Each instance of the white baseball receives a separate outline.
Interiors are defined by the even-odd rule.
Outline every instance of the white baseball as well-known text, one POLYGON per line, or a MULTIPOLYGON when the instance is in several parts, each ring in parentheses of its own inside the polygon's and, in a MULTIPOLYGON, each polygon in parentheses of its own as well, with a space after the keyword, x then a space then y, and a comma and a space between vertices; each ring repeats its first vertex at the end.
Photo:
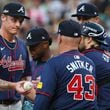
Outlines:
POLYGON ((34 85, 30 82, 28 81, 24 83, 23 88, 26 90, 30 90, 33 86, 34 85))

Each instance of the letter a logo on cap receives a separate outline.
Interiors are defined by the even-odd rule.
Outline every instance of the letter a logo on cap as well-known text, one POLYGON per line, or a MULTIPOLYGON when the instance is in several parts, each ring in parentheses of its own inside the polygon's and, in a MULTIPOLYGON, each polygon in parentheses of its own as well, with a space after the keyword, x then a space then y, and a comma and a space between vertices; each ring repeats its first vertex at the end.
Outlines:
POLYGON ((25 13, 24 12, 24 10, 22 6, 18 11, 19 12, 25 13))
POLYGON ((27 37, 27 39, 32 39, 31 34, 30 32, 27 37))
POLYGON ((85 5, 81 6, 79 10, 77 11, 85 11, 85 6, 83 6, 85 5))

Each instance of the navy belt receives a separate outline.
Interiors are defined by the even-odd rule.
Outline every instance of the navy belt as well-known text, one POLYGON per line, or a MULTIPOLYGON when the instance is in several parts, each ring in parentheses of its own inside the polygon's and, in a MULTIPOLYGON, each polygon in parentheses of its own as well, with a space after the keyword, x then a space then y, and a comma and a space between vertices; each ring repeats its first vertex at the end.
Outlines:
POLYGON ((15 104, 20 100, 16 100, 8 99, 6 100, 0 100, 0 104, 7 105, 7 106, 10 105, 15 104))

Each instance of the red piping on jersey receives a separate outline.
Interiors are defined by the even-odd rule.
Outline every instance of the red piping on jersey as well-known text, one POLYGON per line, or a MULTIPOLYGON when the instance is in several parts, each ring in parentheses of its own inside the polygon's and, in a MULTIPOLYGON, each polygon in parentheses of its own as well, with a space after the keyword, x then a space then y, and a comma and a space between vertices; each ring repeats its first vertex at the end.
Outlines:
POLYGON ((16 47, 14 49, 10 49, 5 43, 3 40, 4 39, 5 40, 1 35, 1 39, 0 39, 2 42, 1 41, 2 45, 6 46, 9 50, 16 50, 18 47, 18 41, 17 37, 15 37, 16 39, 16 47))
POLYGON ((0 40, 2 41, 0 42, 3 46, 7 47, 3 41, 2 37, 0 40))
POLYGON ((96 96, 98 96, 99 90, 99 88, 97 84, 96 85, 96 96))
POLYGON ((65 52, 59 55, 66 55, 70 56, 77 55, 84 56, 82 53, 77 50, 72 50, 65 52))
POLYGON ((76 55, 85 56, 81 53, 79 54, 63 54, 66 55, 71 56, 76 55))
MULTIPOLYGON (((15 54, 16 48, 14 49, 14 52, 11 51, 11 53, 12 55, 11 56, 13 56, 13 59, 16 59, 16 54, 15 54), (14 54, 13 54, 14 53, 14 54)), ((12 77, 15 77, 16 72, 14 71, 13 74, 11 74, 11 77, 13 79, 12 77), (14 75, 14 76, 13 76, 14 75)), ((12 91, 12 95, 13 97, 15 96, 15 90, 12 91)), ((17 47, 17 44, 16 47, 17 47)), ((18 44, 18 43, 17 43, 18 44)))
POLYGON ((74 56, 72 55, 77 55, 84 56, 84 54, 82 53, 75 54, 74 52, 74 54, 70 53, 65 53, 62 55, 74 56))
POLYGON ((47 96, 51 98, 52 96, 49 94, 45 92, 36 91, 36 94, 41 94, 47 96))

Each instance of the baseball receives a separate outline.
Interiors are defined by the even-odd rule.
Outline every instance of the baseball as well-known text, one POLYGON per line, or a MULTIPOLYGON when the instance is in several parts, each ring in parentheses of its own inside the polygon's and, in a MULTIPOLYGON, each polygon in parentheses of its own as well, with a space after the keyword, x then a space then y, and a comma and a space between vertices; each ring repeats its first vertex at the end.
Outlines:
POLYGON ((30 90, 33 86, 34 85, 30 82, 28 81, 24 83, 23 88, 26 90, 30 90))

